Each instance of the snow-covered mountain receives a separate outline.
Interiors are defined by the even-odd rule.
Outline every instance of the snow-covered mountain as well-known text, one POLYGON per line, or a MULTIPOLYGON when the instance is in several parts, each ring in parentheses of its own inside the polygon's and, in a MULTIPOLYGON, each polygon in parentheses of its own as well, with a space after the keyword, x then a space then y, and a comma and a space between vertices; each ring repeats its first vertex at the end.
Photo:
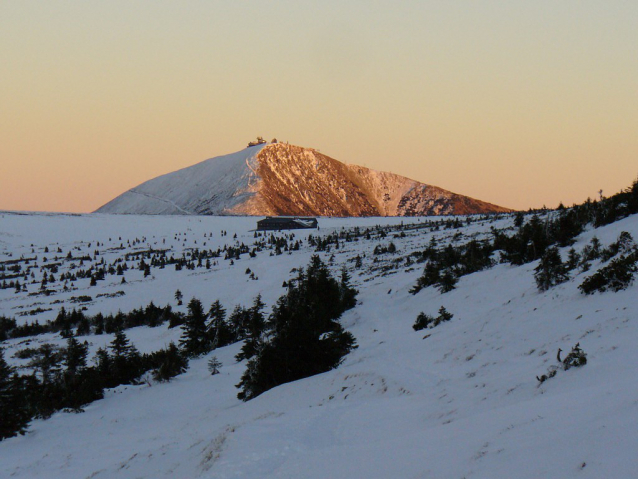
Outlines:
POLYGON ((213 158, 184 169, 152 179, 124 193, 96 211, 102 213, 135 214, 271 215, 308 215, 349 217, 356 216, 412 216, 487 213, 510 211, 505 208, 461 195, 394 174, 342 163, 313 149, 279 143, 250 147, 235 153, 213 158))

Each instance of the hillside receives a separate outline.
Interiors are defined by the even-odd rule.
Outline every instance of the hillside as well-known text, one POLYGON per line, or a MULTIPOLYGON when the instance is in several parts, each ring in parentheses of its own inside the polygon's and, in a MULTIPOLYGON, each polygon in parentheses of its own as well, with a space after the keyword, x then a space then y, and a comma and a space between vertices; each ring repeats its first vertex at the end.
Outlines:
MULTIPOLYGON (((233 344, 191 361, 189 369, 166 384, 147 378, 138 385, 119 385, 79 414, 58 412, 49 419, 32 422, 26 435, 0 441, 0 476, 63 478, 327 478, 447 478, 632 477, 638 467, 638 385, 635 380, 638 330, 638 284, 623 291, 583 295, 577 286, 607 263, 597 258, 586 268, 573 270, 568 281, 540 293, 533 277, 538 260, 519 266, 503 263, 460 277, 455 289, 442 295, 434 286, 409 294, 424 270, 418 258, 433 241, 440 249, 515 231, 512 216, 466 219, 337 218, 321 220, 321 237, 340 236, 338 249, 332 241, 322 252, 310 244, 315 231, 294 232, 301 248, 276 255, 274 245, 261 246, 255 257, 215 258, 209 270, 203 265, 193 269, 154 265, 147 276, 138 267, 140 257, 130 253, 167 250, 166 258, 190 257, 192 252, 259 243, 252 218, 198 217, 19 215, 1 214, 0 261, 37 262, 60 263, 58 274, 123 259, 128 265, 125 285, 114 273, 90 287, 89 278, 77 279, 68 292, 58 280, 48 285, 49 295, 39 294, 40 284, 29 284, 26 292, 0 288, 0 315, 15 316, 19 324, 55 319, 60 306, 86 308, 85 314, 126 312, 153 302, 184 312, 173 296, 178 287, 186 298, 199 297, 207 307, 218 298, 230 314, 237 303, 248 307, 259 293, 270 311, 297 268, 307 265, 312 254, 319 254, 336 276, 345 266, 359 291, 358 304, 340 319, 359 345, 337 369, 275 388, 248 402, 238 401, 236 385, 246 365, 233 359, 242 344, 233 344), (563 371, 541 384, 535 378, 557 364, 557 349, 570 350, 577 342, 587 355, 587 365, 563 371), (442 305, 454 318, 428 330, 414 331, 412 325, 420 312, 435 316, 442 305), (214 355, 223 363, 219 375, 207 371, 207 361, 214 355), (67 252, 91 257, 83 263, 65 259, 67 252), (392 241, 397 251, 381 252, 392 241)), ((637 214, 597 229, 589 227, 577 237, 573 249, 584 254, 595 236, 606 249, 625 231, 638 238, 637 214)), ((126 334, 141 352, 150 352, 179 339, 181 330, 165 325, 127 329, 126 334)), ((26 374, 28 361, 15 356, 17 351, 47 343, 65 345, 58 333, 2 341, 5 359, 26 374)), ((112 341, 113 334, 91 334, 78 337, 89 342, 91 355, 112 341)), ((559 251, 567 259, 569 246, 559 251)))
POLYGON ((213 158, 184 169, 150 180, 124 193, 96 211, 102 213, 135 214, 271 215, 332 216, 345 217, 378 216, 414 216, 487 213, 510 211, 504 208, 428 185, 397 175, 339 162, 313 149, 278 143, 251 147, 233 154, 213 158))

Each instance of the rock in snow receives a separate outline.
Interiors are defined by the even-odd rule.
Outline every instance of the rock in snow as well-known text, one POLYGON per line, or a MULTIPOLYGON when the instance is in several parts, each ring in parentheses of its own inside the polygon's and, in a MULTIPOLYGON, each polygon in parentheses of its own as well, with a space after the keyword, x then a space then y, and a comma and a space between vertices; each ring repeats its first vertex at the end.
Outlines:
POLYGON ((186 168, 150 180, 124 193, 96 211, 100 213, 140 214, 270 215, 335 216, 341 217, 364 216, 413 216, 505 212, 509 209, 464 196, 391 173, 377 171, 360 166, 344 164, 313 149, 279 143, 251 147, 232 154, 216 157, 186 168))

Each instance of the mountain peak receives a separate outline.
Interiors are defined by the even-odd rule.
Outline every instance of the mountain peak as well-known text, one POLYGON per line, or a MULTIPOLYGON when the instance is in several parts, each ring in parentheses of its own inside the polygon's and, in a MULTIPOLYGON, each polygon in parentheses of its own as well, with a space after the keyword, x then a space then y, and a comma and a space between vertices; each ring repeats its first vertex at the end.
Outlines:
POLYGON ((238 152, 209 159, 189 167, 150 180, 124 193, 97 210, 101 213, 144 214, 262 215, 363 216, 411 216, 505 212, 509 209, 457 194, 395 174, 343 163, 325 155, 314 149, 282 143, 251 142, 248 147, 238 152))

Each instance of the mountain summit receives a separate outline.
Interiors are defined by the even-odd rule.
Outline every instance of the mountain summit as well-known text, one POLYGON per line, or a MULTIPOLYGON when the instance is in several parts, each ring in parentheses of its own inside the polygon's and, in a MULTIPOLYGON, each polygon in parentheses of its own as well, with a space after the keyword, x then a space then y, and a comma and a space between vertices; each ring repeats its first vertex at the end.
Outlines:
POLYGON ((464 196, 391 173, 382 172, 359 166, 344 164, 313 149, 279 143, 254 145, 233 154, 216 157, 177 171, 150 180, 120 195, 96 211, 100 213, 139 214, 259 215, 341 216, 346 217, 369 216, 413 216, 507 212, 509 209, 464 196))

